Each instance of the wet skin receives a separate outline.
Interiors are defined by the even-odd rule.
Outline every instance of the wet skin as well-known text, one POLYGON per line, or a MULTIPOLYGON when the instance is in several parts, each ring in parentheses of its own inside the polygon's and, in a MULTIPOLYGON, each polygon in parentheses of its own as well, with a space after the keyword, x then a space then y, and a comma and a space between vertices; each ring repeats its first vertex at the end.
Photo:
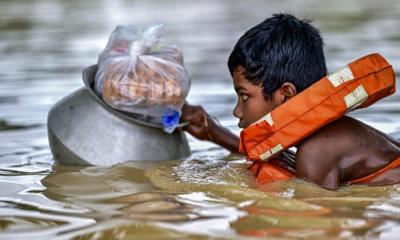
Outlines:
MULTIPOLYGON (((319 185, 327 189, 337 189, 340 185, 359 178, 364 177, 384 167, 400 156, 400 143, 381 132, 357 120, 345 116, 323 127, 297 145, 296 160, 296 176, 319 185)), ((262 87, 251 83, 245 78, 243 70, 239 66, 233 73, 233 81, 238 100, 233 113, 239 120, 239 127, 245 128, 297 94, 295 86, 286 82, 269 96, 265 97, 262 92, 262 87)), ((212 119, 208 119, 208 130, 213 139, 207 139, 204 127, 204 111, 201 107, 185 104, 182 119, 189 122, 188 132, 202 140, 212 140, 218 144, 234 152, 238 152, 239 138, 222 127, 214 123, 212 119)), ((370 181, 367 185, 386 185, 400 182, 400 167, 386 172, 370 181)))
MULTIPOLYGON (((383 168, 394 160, 400 157, 400 143, 381 132, 355 119, 345 116, 325 126, 301 142, 296 153, 296 176, 315 183, 329 189, 336 189, 341 184, 364 177, 383 168)), ((367 185, 383 185, 392 184, 400 182, 400 168, 396 168, 388 171, 371 180, 367 185)))

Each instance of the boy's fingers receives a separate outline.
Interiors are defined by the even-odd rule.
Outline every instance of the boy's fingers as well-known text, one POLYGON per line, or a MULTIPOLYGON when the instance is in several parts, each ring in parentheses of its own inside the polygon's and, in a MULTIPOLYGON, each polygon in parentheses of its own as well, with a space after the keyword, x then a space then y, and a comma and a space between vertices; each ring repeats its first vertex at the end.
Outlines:
POLYGON ((177 125, 175 129, 178 131, 182 131, 185 130, 185 129, 190 123, 186 121, 183 122, 183 121, 177 125))
POLYGON ((181 122, 189 122, 191 124, 199 125, 204 121, 202 113, 198 112, 196 112, 192 114, 185 114, 181 116, 181 122))
POLYGON ((192 115, 185 114, 181 116, 181 120, 182 122, 186 121, 187 122, 191 122, 191 120, 192 120, 194 116, 192 115))
POLYGON ((193 134, 197 133, 198 129, 199 128, 193 125, 188 125, 183 128, 183 129, 187 131, 192 134, 193 134))
POLYGON ((187 104, 184 104, 182 108, 182 112, 185 113, 189 113, 189 114, 194 112, 196 110, 196 106, 191 105, 187 104))
POLYGON ((183 105, 182 109, 182 113, 187 114, 192 114, 198 112, 203 112, 204 110, 202 106, 198 105, 192 105, 187 104, 183 105))
POLYGON ((187 111, 190 109, 191 106, 186 100, 182 108, 182 112, 187 111))
POLYGON ((188 122, 187 126, 181 126, 180 125, 179 130, 184 130, 190 133, 194 136, 198 138, 202 138, 202 135, 204 135, 204 114, 205 112, 202 106, 196 106, 185 103, 182 109, 182 113, 180 121, 183 122, 188 122))
POLYGON ((198 138, 201 138, 203 131, 204 130, 200 127, 192 125, 189 125, 184 129, 188 132, 194 136, 198 138))

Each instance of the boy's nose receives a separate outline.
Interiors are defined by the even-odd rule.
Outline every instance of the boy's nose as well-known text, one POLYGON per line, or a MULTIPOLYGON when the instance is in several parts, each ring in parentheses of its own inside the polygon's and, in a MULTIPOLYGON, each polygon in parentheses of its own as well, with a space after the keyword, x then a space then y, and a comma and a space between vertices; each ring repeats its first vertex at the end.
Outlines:
POLYGON ((237 118, 241 119, 242 117, 242 112, 238 105, 239 104, 237 104, 234 109, 233 111, 233 115, 237 118))

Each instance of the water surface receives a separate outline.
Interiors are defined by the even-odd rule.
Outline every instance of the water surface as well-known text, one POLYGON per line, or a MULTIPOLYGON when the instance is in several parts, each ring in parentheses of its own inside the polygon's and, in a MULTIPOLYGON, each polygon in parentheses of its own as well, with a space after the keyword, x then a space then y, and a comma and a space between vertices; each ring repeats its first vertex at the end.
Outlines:
MULTIPOLYGON (((247 164, 242 156, 233 155, 215 145, 188 137, 193 154, 189 158, 159 163, 127 163, 109 167, 78 167, 57 165, 52 158, 47 140, 46 119, 49 108, 62 97, 83 86, 81 75, 83 68, 95 63, 98 55, 106 43, 109 34, 117 24, 133 24, 141 28, 158 21, 166 22, 166 40, 179 46, 184 51, 185 61, 193 79, 192 88, 188 98, 189 102, 202 105, 225 126, 238 134, 237 121, 231 114, 235 103, 235 96, 226 63, 231 48, 244 31, 275 12, 291 12, 301 16, 315 19, 316 26, 320 28, 325 41, 328 67, 332 71, 365 54, 379 52, 393 65, 398 77, 400 66, 400 2, 394 0, 382 1, 263 1, 259 0, 241 1, 218 0, 214 1, 141 0, 137 1, 70 1, 52 0, 18 1, 2 0, 0 7, 0 239, 22 239, 30 237, 41 239, 175 239, 179 238, 202 239, 267 237, 280 239, 315 238, 340 239, 367 238, 395 239, 400 233, 400 186, 374 187, 355 186, 343 188, 336 192, 328 191, 298 180, 261 186, 255 186, 253 177, 246 171, 247 164)), ((367 109, 354 112, 354 116, 388 134, 400 138, 399 94, 395 94, 367 109)))

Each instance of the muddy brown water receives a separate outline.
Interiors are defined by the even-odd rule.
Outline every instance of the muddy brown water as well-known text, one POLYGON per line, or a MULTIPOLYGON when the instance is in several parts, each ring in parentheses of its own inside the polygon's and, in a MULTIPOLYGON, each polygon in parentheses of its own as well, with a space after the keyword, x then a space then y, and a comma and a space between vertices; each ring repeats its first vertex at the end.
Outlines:
MULTIPOLYGON (((38 239, 229 239, 233 238, 308 239, 396 239, 400 234, 400 189, 398 185, 382 187, 355 186, 342 188, 337 192, 327 191, 299 180, 265 185, 260 189, 246 170, 247 165, 242 156, 234 155, 210 143, 189 139, 193 154, 185 159, 156 163, 127 163, 105 168, 64 166, 56 164, 52 158, 47 140, 46 118, 49 107, 59 99, 82 86, 81 70, 95 62, 114 26, 123 23, 142 27, 158 21, 166 22, 166 40, 179 46, 183 51, 193 82, 188 99, 191 103, 201 104, 224 125, 238 134, 237 121, 231 114, 236 99, 226 65, 227 56, 238 37, 247 29, 275 12, 290 12, 313 19, 323 33, 328 67, 332 71, 357 58, 372 52, 379 52, 392 63, 398 77, 400 69, 400 1, 389 1, 263 1, 259 0, 241 1, 220 0, 212 1, 179 1, 175 0, 157 1, 98 1, 24 0, 18 1, 2 0, 0 6, 0 239, 22 239, 34 237, 38 239)), ((356 112, 352 115, 394 137, 400 138, 400 96, 396 94, 367 109, 356 112)))

